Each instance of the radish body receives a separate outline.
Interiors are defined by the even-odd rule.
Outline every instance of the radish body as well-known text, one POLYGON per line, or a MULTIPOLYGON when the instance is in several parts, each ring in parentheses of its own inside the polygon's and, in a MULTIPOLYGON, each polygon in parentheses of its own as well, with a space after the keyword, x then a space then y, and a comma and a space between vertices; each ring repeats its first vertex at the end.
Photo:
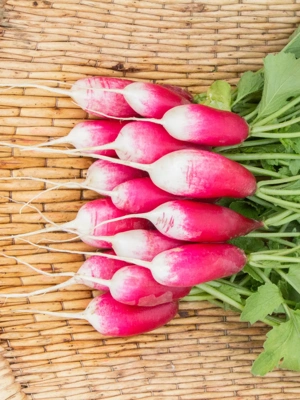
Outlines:
POLYGON ((102 146, 91 148, 87 148, 86 151, 91 152, 95 154, 99 154, 107 149, 114 149, 120 159, 124 160, 128 160, 141 163, 149 164, 157 160, 163 156, 174 151, 193 147, 192 143, 185 142, 171 137, 163 127, 159 125, 144 121, 135 121, 126 124, 121 130, 119 134, 115 140, 102 146))
MULTIPOLYGON (((194 243, 183 245, 163 251, 157 255, 150 261, 146 261, 129 257, 124 257, 103 253, 97 253, 98 256, 119 260, 146 268, 150 270, 154 279, 159 283, 166 286, 177 287, 191 287, 211 280, 223 278, 239 272, 247 264, 247 258, 243 250, 233 245, 225 243, 194 243)), ((71 253, 82 254, 82 252, 75 251, 71 253)), ((55 249, 55 251, 64 252, 64 250, 59 250, 55 249)), ((43 248, 48 248, 45 246, 37 246, 43 248)))
POLYGON ((87 175, 85 180, 82 185, 96 191, 103 190, 112 190, 118 185, 129 180, 144 177, 148 174, 145 172, 128 166, 114 163, 104 160, 97 160, 88 168, 87 175))
POLYGON ((170 90, 189 100, 189 102, 193 102, 193 95, 187 90, 181 87, 173 85, 167 84, 161 84, 161 86, 165 87, 170 90))
POLYGON ((164 285, 173 286, 192 286, 213 280, 223 278, 238 273, 245 265, 247 261, 245 253, 237 247, 229 244, 217 243, 219 244, 191 244, 168 250, 161 253, 152 260, 150 269, 156 281, 164 285))
POLYGON ((47 288, 28 293, 22 293, 18 294, 10 293, 7 294, 1 293, 0 298, 23 298, 51 292, 61 289, 76 283, 83 284, 96 290, 105 291, 109 291, 114 299, 125 304, 151 307, 177 300, 187 295, 190 291, 192 287, 171 287, 162 285, 155 280, 149 269, 135 265, 126 266, 124 261, 114 260, 102 257, 93 256, 82 265, 77 273, 45 274, 48 276, 72 276, 72 278, 60 284, 47 288))
POLYGON ((187 295, 190 291, 192 287, 172 287, 160 284, 154 279, 149 269, 135 265, 129 265, 118 270, 113 276, 108 284, 112 297, 116 300, 124 304, 149 307, 171 302, 179 299, 187 295))
POLYGON ((122 91, 125 99, 130 106, 140 115, 144 117, 156 118, 160 118, 169 110, 176 106, 187 104, 191 102, 181 95, 170 89, 159 85, 148 82, 135 82, 126 86, 122 91))
POLYGON ((63 228, 78 232, 78 234, 84 243, 100 248, 110 247, 110 243, 105 240, 99 240, 94 238, 98 236, 110 236, 115 234, 133 229, 146 229, 150 227, 150 223, 146 223, 142 219, 138 219, 130 218, 123 221, 119 221, 106 224, 100 224, 104 221, 126 215, 125 213, 114 206, 110 199, 98 199, 89 202, 80 208, 75 219, 67 223, 63 224, 63 228))
POLYGON ((151 261, 155 256, 163 251, 180 246, 183 242, 168 237, 155 230, 136 229, 117 233, 112 236, 102 237, 113 249, 118 256, 130 257, 147 261, 151 261))
POLYGON ((177 139, 199 144, 211 146, 228 146, 238 144, 246 140, 249 134, 249 127, 246 121, 241 117, 233 112, 221 110, 198 104, 191 104, 181 106, 171 109, 165 113, 161 121, 162 126, 168 131, 170 135, 177 139))
POLYGON ((175 195, 196 198, 204 199, 223 197, 243 198, 254 194, 256 190, 256 180, 253 174, 247 170, 244 166, 221 155, 209 151, 198 149, 183 149, 168 154, 151 164, 144 164, 111 158, 99 155, 98 157, 116 164, 126 165, 135 168, 140 169, 148 173, 153 183, 161 189, 175 195))
POLYGON ((131 213, 143 212, 147 212, 168 201, 174 200, 178 197, 160 189, 152 182, 150 178, 145 177, 143 178, 139 178, 126 181, 117 186, 111 191, 106 191, 94 189, 100 194, 110 196, 113 203, 118 209, 131 213))
MULTIPOLYGON (((71 280, 75 280, 76 283, 83 284, 96 290, 103 291, 108 291, 109 287, 105 284, 104 280, 110 280, 118 270, 126 266, 128 264, 123 261, 106 258, 94 255, 90 257, 85 261, 71 280), (102 283, 98 282, 94 282, 90 280, 83 278, 88 277, 100 279, 104 279, 102 283)), ((114 254, 114 251, 108 251, 107 254, 114 254)))
MULTIPOLYGON (((125 122, 108 120, 84 120, 86 121, 79 122, 70 132, 67 136, 62 137, 40 144, 36 147, 50 146, 52 145, 68 143, 73 145, 77 149, 102 146, 115 140, 117 137, 120 131, 126 124, 125 122)), ((106 150, 93 150, 93 154, 100 154, 115 157, 117 153, 112 149, 108 149, 106 150)))
POLYGON ((115 336, 119 337, 136 335, 151 331, 164 325, 176 316, 178 309, 178 302, 172 302, 159 305, 152 307, 148 307, 132 306, 118 302, 108 292, 93 299, 84 311, 80 313, 53 312, 34 310, 17 310, 14 312, 36 313, 65 318, 74 318, 86 320, 100 333, 107 336, 115 336))
MULTIPOLYGON (((12 84, 13 87, 33 87, 49 91, 55 93, 69 96, 84 110, 96 116, 100 112, 119 118, 126 118, 136 116, 139 114, 133 110, 123 96, 124 95, 109 90, 122 90, 129 84, 134 83, 131 80, 108 77, 95 76, 91 77, 83 78, 75 82, 70 89, 57 88, 33 83, 12 84), (108 91, 104 90, 102 89, 108 89, 108 91), (94 112, 89 110, 95 110, 94 112)), ((9 86, 9 83, 7 83, 0 86, 9 86)))
MULTIPOLYGON (((0 293, 0 298, 21 298, 34 296, 44 294, 65 288, 75 284, 83 284, 95 290, 105 291, 109 291, 109 280, 113 278, 114 274, 120 269, 124 267, 129 263, 124 262, 124 261, 107 258, 96 255, 92 256, 85 261, 76 273, 72 272, 60 273, 48 273, 38 269, 26 262, 19 260, 16 257, 3 254, 1 255, 5 257, 15 259, 17 262, 25 265, 37 272, 50 277, 69 277, 71 278, 62 283, 43 289, 36 290, 28 293, 0 293)), ((111 255, 115 255, 114 251, 109 251, 105 254, 111 255)))
MULTIPOLYGON (((178 94, 178 90, 147 82, 135 82, 125 79, 95 76, 80 79, 72 85, 71 89, 54 88, 32 83, 25 83, 17 85, 13 84, 14 87, 34 87, 69 96, 84 110, 94 115, 108 115, 112 117, 123 118, 133 117, 139 114, 145 117, 157 118, 161 118, 165 112, 175 106, 183 104, 191 104, 186 95, 178 94)), ((9 83, 7 83, 0 86, 9 86, 9 83)))
POLYGON ((104 237, 113 235, 119 232, 127 231, 133 229, 145 229, 152 228, 152 225, 142 219, 137 219, 133 218, 128 220, 112 222, 100 224, 108 219, 114 219, 126 215, 124 212, 116 208, 112 203, 110 199, 97 199, 84 204, 79 210, 75 219, 71 221, 58 225, 51 226, 40 230, 22 234, 0 237, 0 240, 14 239, 21 238, 43 233, 59 231, 63 231, 77 233, 80 238, 83 242, 95 247, 99 247, 110 248, 111 246, 105 239, 101 240, 96 238, 101 236, 104 237))
MULTIPOLYGON (((132 214, 120 217, 113 220, 114 222, 131 218, 145 218, 150 221, 160 232, 168 237, 180 240, 189 241, 214 242, 223 242, 248 233, 263 226, 262 222, 247 218, 236 212, 228 208, 214 204, 197 202, 186 200, 174 200, 163 204, 148 213, 132 214)), ((103 221, 104 225, 111 220, 103 221)))
POLYGON ((151 272, 155 280, 162 285, 178 287, 191 287, 211 280, 223 278, 239 272, 246 264, 247 258, 243 250, 233 245, 225 243, 199 243, 195 244, 187 244, 164 251, 154 257, 152 261, 144 261, 127 257, 123 257, 101 254, 101 256, 125 261, 143 267, 148 268, 151 272))

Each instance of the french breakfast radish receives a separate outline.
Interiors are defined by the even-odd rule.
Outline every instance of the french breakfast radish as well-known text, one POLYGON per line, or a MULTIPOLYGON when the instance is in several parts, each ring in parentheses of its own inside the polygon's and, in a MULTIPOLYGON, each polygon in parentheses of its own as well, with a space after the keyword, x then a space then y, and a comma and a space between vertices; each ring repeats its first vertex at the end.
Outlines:
MULTIPOLYGON (((95 290, 104 291, 110 290, 106 283, 111 279, 118 270, 126 266, 128 263, 118 260, 103 257, 96 255, 89 257, 82 265, 77 272, 50 273, 43 271, 24 261, 13 256, 11 256, 1 253, 2 256, 13 259, 20 263, 41 274, 50 277, 69 277, 71 278, 62 283, 43 289, 36 290, 29 293, 0 293, 0 298, 18 298, 29 297, 56 291, 75 284, 83 284, 95 290), (103 280, 100 284, 100 280, 96 281, 92 279, 94 278, 103 280)), ((109 250, 106 254, 115 254, 113 251, 109 250)))
MULTIPOLYGON (((122 257, 104 253, 97 253, 98 256, 124 261, 130 264, 134 264, 146 268, 150 270, 155 280, 162 285, 178 287, 191 287, 211 280, 223 278, 238 273, 247 264, 247 258, 243 250, 231 244, 225 243, 189 243, 163 251, 157 255, 150 261, 146 261, 129 257, 122 257)), ((65 252, 65 250, 51 248, 41 245, 35 245, 35 246, 57 252, 65 252)), ((69 251, 73 254, 85 254, 94 255, 94 253, 84 253, 80 251, 69 251)))
POLYGON ((184 242, 167 237, 155 229, 150 230, 142 229, 135 229, 117 233, 111 236, 103 236, 102 240, 110 244, 116 255, 135 258, 147 261, 151 261, 156 255, 163 251, 180 246, 184 242))
POLYGON ((79 124, 65 137, 60 138, 34 146, 28 146, 20 145, 8 142, 0 142, 0 145, 11 148, 17 148, 23 151, 34 151, 70 155, 82 155, 97 158, 98 155, 104 155, 112 157, 118 156, 120 159, 147 164, 154 162, 163 156, 171 152, 182 149, 191 148, 200 148, 208 150, 208 146, 197 146, 191 143, 178 140, 170 136, 163 127, 149 122, 139 121, 127 123, 122 129, 119 129, 119 134, 115 137, 113 130, 106 134, 93 136, 92 130, 96 129, 89 122, 102 122, 103 124, 112 122, 119 123, 118 121, 85 121, 79 124), (43 147, 67 142, 72 143, 76 149, 46 149, 43 147), (113 137, 109 142, 108 137, 113 137), (85 122, 89 124, 85 128, 85 122))
POLYGON ((164 325, 176 316, 178 309, 178 302, 170 302, 151 307, 133 306, 121 303, 112 298, 111 293, 106 293, 91 300, 88 306, 83 312, 75 313, 42 311, 36 310, 16 310, 13 312, 22 313, 36 313, 58 317, 67 318, 73 318, 87 320, 97 331, 106 336, 115 336, 119 337, 130 336, 145 333, 160 327, 164 325))
POLYGON ((92 246, 109 248, 110 244, 104 240, 97 240, 97 236, 108 236, 113 235, 119 232, 126 231, 133 229, 146 229, 151 228, 152 225, 142 219, 135 220, 134 218, 125 221, 113 222, 101 226, 101 222, 111 219, 126 215, 125 213, 114 206, 110 199, 96 199, 85 204, 80 208, 75 219, 71 221, 58 225, 51 226, 46 228, 26 233, 8 236, 4 236, 0 237, 0 240, 5 240, 23 238, 38 234, 59 231, 64 231, 78 234, 82 241, 92 246))
POLYGON ((128 166, 110 162, 105 160, 101 160, 97 160, 88 168, 86 178, 82 185, 92 189, 93 190, 112 190, 118 185, 122 183, 132 179, 141 178, 149 175, 143 171, 128 166))
POLYGON ((110 143, 105 144, 101 146, 83 148, 79 148, 78 151, 72 150, 69 154, 81 152, 90 152, 96 154, 102 154, 99 152, 111 149, 115 150, 119 158, 123 160, 128 160, 140 163, 150 164, 167 154, 177 150, 194 147, 193 144, 176 139, 170 136, 162 126, 149 122, 139 121, 135 121, 126 124, 120 131, 116 139, 110 143))
POLYGON ((174 200, 165 203, 146 213, 130 214, 101 222, 100 226, 104 225, 109 222, 115 222, 128 219, 137 218, 144 218, 150 221, 156 228, 160 232, 168 237, 179 240, 190 241, 213 242, 223 242, 246 234, 256 229, 263 227, 263 222, 247 218, 240 214, 228 208, 216 204, 197 202, 189 200, 174 200))
MULTIPOLYGON (((126 124, 125 122, 112 120, 86 120, 80 122, 70 131, 68 135, 36 145, 36 147, 30 146, 30 149, 36 149, 40 147, 49 146, 60 144, 72 144, 77 149, 90 147, 92 148, 102 146, 112 142, 116 139, 121 130, 126 124)), ((106 155, 112 157, 116 156, 116 152, 112 149, 96 150, 93 149, 93 153, 106 155)))
MULTIPOLYGON (((173 89, 149 82, 135 82, 123 79, 95 76, 81 79, 74 83, 70 89, 54 88, 32 83, 13 84, 12 87, 33 87, 48 90, 52 92, 69 96, 84 110, 95 115, 102 115, 109 114, 111 117, 124 118, 132 117, 138 115, 145 117, 156 118, 161 118, 167 111, 176 106, 190 103, 186 96, 183 96, 173 89)), ((0 86, 9 86, 8 82, 0 86)))
MULTIPOLYGON (((250 129, 245 119, 238 115, 230 111, 221 110, 200 104, 183 104, 171 108, 160 117, 145 118, 142 120, 158 124, 164 127, 169 134, 176 139, 202 145, 211 146, 228 146, 240 144, 247 139, 250 133, 250 129)), ((109 118, 118 118, 104 113, 95 111, 97 115, 109 118)), ((135 117, 123 118, 128 121, 137 121, 141 119, 135 117)))
MULTIPOLYGON (((177 300, 187 295, 190 291, 192 287, 169 287, 158 283, 153 277, 149 269, 135 265, 125 265, 125 262, 96 256, 91 256, 76 273, 71 272, 67 273, 46 273, 41 271, 27 263, 23 263, 38 272, 44 275, 53 277, 62 276, 72 276, 69 280, 57 285, 27 293, 0 293, 0 298, 21 298, 34 296, 51 292, 62 289, 73 284, 83 284, 96 290, 105 291, 109 290, 113 298, 122 303, 131 305, 146 306, 148 307, 166 303, 177 300)), ((10 257, 13 258, 17 260, 17 257, 10 257)))
POLYGON ((160 189, 147 177, 132 179, 123 182, 116 186, 111 190, 103 190, 102 187, 106 184, 103 184, 103 179, 96 181, 98 175, 95 175, 95 179, 93 181, 93 186, 90 186, 85 183, 88 179, 83 183, 72 182, 60 183, 40 178, 28 178, 24 177, 8 178, 0 178, 0 181, 13 180, 31 180, 42 182, 55 185, 54 186, 40 192, 36 195, 28 202, 24 205, 27 205, 47 191, 50 191, 60 187, 73 188, 79 188, 92 190, 103 196, 109 196, 111 199, 113 204, 119 209, 129 213, 147 212, 164 203, 178 198, 178 196, 173 195, 160 189))
POLYGON ((9 83, 1 84, 0 86, 19 87, 28 87, 42 89, 51 92, 71 97, 77 105, 91 114, 98 115, 98 112, 102 112, 118 118, 125 118, 139 115, 132 108, 125 99, 124 96, 116 91, 124 89, 129 84, 133 83, 132 80, 109 77, 94 76, 80 79, 73 84, 70 89, 51 87, 39 84, 26 82, 18 84, 13 83, 10 85, 9 83), (88 111, 91 109, 97 110, 96 112, 88 111))
POLYGON ((153 183, 161 189, 172 194, 180 196, 196 198, 213 198, 224 197, 243 198, 254 194, 256 190, 256 180, 253 174, 247 170, 244 166, 221 155, 206 150, 196 149, 183 149, 167 154, 151 164, 145 164, 122 160, 99 155, 99 159, 110 161, 116 164, 126 165, 139 169, 148 173, 153 183))

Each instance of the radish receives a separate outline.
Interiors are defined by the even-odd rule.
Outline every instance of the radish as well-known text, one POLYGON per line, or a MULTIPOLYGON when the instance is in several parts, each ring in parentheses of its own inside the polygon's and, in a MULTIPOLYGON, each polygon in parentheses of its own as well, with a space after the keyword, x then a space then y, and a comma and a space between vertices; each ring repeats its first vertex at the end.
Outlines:
MULTIPOLYGON (((97 253, 98 256, 119 260, 146 268, 150 270, 154 279, 159 283, 166 286, 177 287, 190 287, 212 280, 223 278, 239 272, 246 264, 247 258, 243 250, 231 244, 225 243, 196 243, 183 245, 163 251, 154 257, 152 261, 146 261, 129 257, 122 257, 104 253, 97 253)), ((34 245, 40 248, 51 250, 58 252, 65 252, 65 250, 55 249, 40 245, 34 245)), ((85 253, 78 251, 67 251, 73 254, 85 254, 94 255, 94 253, 85 253)))
MULTIPOLYGON (((33 146, 27 147, 31 150, 41 147, 68 143, 73 145, 77 149, 91 147, 91 148, 105 145, 115 140, 121 130, 126 124, 125 122, 108 120, 84 120, 86 121, 79 122, 70 132, 67 136, 61 137, 38 145, 34 147, 33 146)), ((112 149, 102 150, 103 151, 93 149, 93 153, 98 154, 106 155, 111 157, 116 156, 116 152, 112 149)))
MULTIPOLYGON (((48 183, 55 185, 37 194, 23 206, 30 204, 34 200, 35 200, 44 193, 61 187, 74 188, 78 187, 93 190, 102 195, 111 197, 112 203, 119 209, 129 213, 146 212, 153 210, 156 207, 168 201, 176 199, 179 197, 162 190, 155 186, 151 179, 146 177, 133 179, 124 182, 118 185, 111 190, 102 190, 101 186, 105 186, 105 182, 103 185, 103 180, 93 182, 94 186, 89 186, 84 183, 83 184, 75 182, 59 183, 40 178, 34 178, 18 177, 14 178, 8 177, 10 178, 0 178, 0 180, 25 180, 29 179, 36 181, 48 183)), ((94 178, 98 178, 96 174, 94 178)))
POLYGON ((148 307, 171 302, 179 299, 189 294, 191 287, 172 287, 160 284, 153 277, 151 271, 143 267, 135 265, 129 265, 118 270, 107 284, 114 299, 125 304, 139 306, 144 306, 148 307))
POLYGON ((196 198, 211 198, 226 197, 241 198, 253 195, 256 190, 256 180, 253 174, 247 170, 244 166, 221 155, 209 151, 197 149, 185 149, 172 152, 162 157, 158 160, 151 164, 144 164, 121 160, 99 155, 99 159, 110 161, 116 164, 124 165, 139 169, 148 173, 153 183, 161 189, 169 193, 180 196, 196 198))
MULTIPOLYGON (((100 152, 109 149, 115 150, 119 158, 125 160, 148 164, 157 160, 167 154, 174 151, 194 147, 191 143, 186 142, 175 139, 169 135, 165 129, 161 126, 150 122, 138 121, 128 123, 121 129, 119 134, 115 140, 102 146, 80 148, 79 151, 92 152, 95 154, 100 154, 100 152)), ((67 154, 77 153, 77 151, 72 151, 67 154)))
POLYGON ((47 86, 33 83, 23 83, 10 85, 9 83, 1 84, 0 86, 23 87, 28 87, 37 88, 63 95, 69 96, 84 110, 91 114, 98 115, 98 112, 102 112, 119 118, 136 116, 139 114, 133 110, 122 95, 117 90, 123 90, 125 87, 133 82, 132 80, 107 77, 94 76, 80 79, 72 85, 71 89, 67 89, 47 86), (89 109, 98 110, 95 112, 89 112, 89 109))
MULTIPOLYGON (((26 151, 30 150, 69 155, 84 155, 96 158, 99 155, 115 156, 117 154, 120 159, 148 164, 157 160, 168 153, 178 150, 189 148, 199 148, 201 147, 172 138, 163 127, 149 122, 139 121, 128 123, 122 126, 118 121, 85 121, 80 123, 72 130, 68 136, 60 138, 34 146, 24 146, 6 142, 0 142, 0 145, 12 148, 18 148, 26 151), (59 150, 61 149, 39 149, 42 147, 67 142, 72 143, 77 149, 59 150), (107 133, 104 128, 106 124, 113 122, 121 126, 112 128, 106 127, 111 130, 107 133), (99 122, 103 124, 101 131, 97 127, 99 122), (90 123, 95 123, 95 127, 90 123), (111 137, 111 142, 107 139, 111 137), (118 135, 115 133, 119 131, 118 135)), ((207 147, 202 146, 201 148, 208 150, 207 147)))
POLYGON ((108 236, 116 234, 116 233, 133 229, 147 229, 152 225, 142 219, 135 220, 134 218, 127 221, 114 222, 103 225, 99 224, 109 218, 111 219, 126 215, 125 213, 115 207, 112 203, 110 199, 97 199, 87 203, 80 208, 75 219, 71 221, 32 232, 15 235, 0 237, 1 240, 17 239, 43 233, 58 231, 63 231, 77 233, 83 242, 96 247, 110 247, 110 244, 105 240, 97 240, 96 236, 108 236))
MULTIPOLYGON (((238 115, 229 111, 221 110, 200 104, 183 104, 171 108, 160 117, 146 118, 142 120, 162 125, 168 133, 173 137, 180 140, 202 145, 211 146, 229 146, 239 144, 246 140, 250 133, 250 129, 245 119, 238 115)), ((91 109, 90 111, 100 116, 119 119, 119 118, 103 113, 103 112, 91 109)), ((129 121, 137 121, 141 119, 135 117, 123 118, 129 121)))
POLYGON ((92 300, 83 312, 76 313, 40 311, 38 310, 14 310, 14 312, 36 313, 58 317, 67 318, 74 318, 86 320, 100 333, 107 336, 131 336, 148 332, 162 326, 174 318, 178 310, 178 302, 172 302, 150 307, 133 306, 121 303, 115 300, 109 293, 98 296, 92 300))
POLYGON ((165 87, 170 90, 180 95, 185 98, 191 102, 195 101, 194 100, 193 95, 187 90, 181 87, 173 85, 167 84, 161 84, 161 86, 165 87))
MULTIPOLYGON (((49 273, 41 270, 22 260, 19 260, 17 257, 11 256, 1 253, 2 256, 16 260, 17 262, 27 266, 40 274, 51 277, 71 277, 67 281, 45 289, 38 290, 28 293, 10 294, 12 293, 4 294, 0 293, 0 297, 11 298, 17 298, 28 297, 47 293, 67 287, 74 284, 83 284, 96 290, 103 291, 108 291, 109 287, 106 281, 110 280, 118 270, 129 264, 123 261, 106 258, 96 255, 89 257, 82 265, 76 273, 72 272, 56 273, 49 273), (93 280, 93 278, 99 279, 97 281, 93 280), (100 279, 104 280, 100 283, 100 279)), ((106 254, 114 255, 114 251, 108 251, 106 254)))
POLYGON ((88 168, 87 175, 85 180, 82 185, 90 189, 98 191, 99 190, 112 190, 118 185, 122 183, 132 179, 144 177, 149 175, 143 171, 124 165, 114 163, 104 160, 97 160, 88 168))
MULTIPOLYGON (((104 77, 89 77, 81 79, 74 83, 70 89, 55 88, 37 84, 25 83, 11 86, 16 87, 34 87, 69 96, 84 110, 95 115, 101 115, 108 114, 112 117, 123 118, 139 115, 152 118, 161 118, 167 111, 176 106, 184 104, 190 104, 190 102, 186 97, 171 89, 160 85, 148 82, 135 82, 123 79, 104 77)), ((9 86, 8 82, 0 86, 9 86)))
POLYGON ((117 233, 115 235, 111 236, 102 237, 112 248, 118 256, 122 256, 140 259, 147 261, 151 261, 155 256, 161 252, 172 248, 177 247, 184 243, 175 239, 169 238, 156 230, 136 229, 117 233))
POLYGON ((131 214, 104 221, 100 226, 113 222, 136 218, 144 218, 150 221, 160 232, 168 237, 180 240, 189 241, 214 242, 221 242, 229 240, 239 236, 242 236, 256 229, 263 227, 263 222, 247 218, 240 214, 228 208, 214 204, 197 202, 189 200, 175 200, 164 203, 148 213, 131 214))
MULTIPOLYGON (((34 291, 29 293, 7 293, 9 294, 0 293, 0 298, 21 298, 44 294, 58 290, 77 283, 85 285, 94 289, 104 291, 109 291, 114 299, 122 303, 130 305, 146 306, 148 307, 166 303, 179 299, 187 295, 190 291, 192 287, 169 287, 158 283, 153 277, 150 270, 140 266, 134 265, 125 266, 125 262, 96 256, 91 256, 82 266, 75 275, 73 272, 56 274, 46 273, 36 268, 25 262, 21 262, 38 272, 48 276, 71 276, 70 279, 62 283, 48 288, 34 291)), ((8 257, 13 258, 18 261, 16 257, 8 257)))

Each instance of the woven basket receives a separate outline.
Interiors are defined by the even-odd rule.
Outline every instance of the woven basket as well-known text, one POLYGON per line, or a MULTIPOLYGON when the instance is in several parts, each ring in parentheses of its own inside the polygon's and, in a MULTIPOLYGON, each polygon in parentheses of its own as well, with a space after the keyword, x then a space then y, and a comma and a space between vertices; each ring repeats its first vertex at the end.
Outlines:
MULTIPOLYGON (((300 398, 299 373, 277 370, 263 378, 253 377, 250 372, 251 364, 261 350, 268 328, 259 322, 253 326, 240 322, 238 315, 217 308, 208 303, 182 303, 177 317, 166 326, 144 335, 127 338, 102 337, 87 322, 29 314, 12 314, 10 310, 23 308, 58 311, 65 310, 73 312, 83 310, 95 294, 80 284, 61 291, 26 299, 1 301, 0 330, 0 400, 80 400, 103 399, 126 400, 140 399, 173 400, 287 400, 300 398)), ((300 21, 300 0, 294 0, 64 0, 2 0, 3 16, 0 47, 0 82, 61 81, 70 83, 89 75, 104 75, 180 85, 195 93, 203 92, 215 79, 225 79, 233 85, 243 71, 260 69, 265 54, 279 51, 300 21)), ((30 145, 67 134, 78 121, 89 117, 68 99, 36 88, 0 90, 0 110, 1 140, 30 145)), ((41 177, 57 181, 82 180, 92 160, 30 151, 25 152, 0 147, 0 177, 19 176, 41 177)), ((33 181, 0 181, 0 235, 8 235, 32 231, 44 227, 44 221, 38 213, 27 207, 20 213, 22 203, 49 186, 33 181)), ((1 249, 48 272, 76 271, 83 261, 83 256, 42 250, 19 241, 1 241, 1 249)), ((34 201, 34 205, 53 221, 59 223, 73 219, 82 204, 97 197, 91 190, 61 189, 48 192, 34 201)), ((1 292, 26 292, 62 282, 62 278, 48 278, 33 272, 14 260, 0 257, 1 292)), ((43 239, 70 239, 67 233, 49 233, 32 237, 33 242, 43 239)), ((61 244, 60 248, 91 250, 86 244, 77 241, 61 244)), ((55 87, 56 82, 44 82, 55 87)))

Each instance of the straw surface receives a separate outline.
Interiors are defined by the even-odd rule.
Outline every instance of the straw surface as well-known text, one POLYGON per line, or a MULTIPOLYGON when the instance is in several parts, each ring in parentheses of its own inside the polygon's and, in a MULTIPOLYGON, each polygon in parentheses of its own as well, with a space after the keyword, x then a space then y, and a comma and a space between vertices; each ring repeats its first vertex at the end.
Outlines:
MULTIPOLYGON (((179 315, 166 326, 148 334, 129 338, 107 338, 98 333, 85 321, 26 314, 15 314, 11 311, 21 308, 73 312, 83 310, 97 293, 80 284, 64 290, 26 299, 1 301, 0 329, 0 399, 69 400, 111 399, 120 400, 146 399, 167 400, 281 400, 300 399, 299 373, 277 370, 262 378, 252 376, 250 370, 252 362, 261 350, 268 328, 259 322, 253 326, 240 322, 236 314, 222 310, 208 303, 181 303, 179 315)), ((194 93, 204 91, 215 79, 225 79, 233 85, 243 71, 260 69, 265 54, 279 51, 300 21, 300 0, 155 0, 148 1, 115 0, 7 0, 1 32, 0 67, 0 82, 39 82, 56 87, 54 80, 70 83, 89 75, 104 75, 173 84, 187 88, 194 93)), ((1 141, 30 145, 66 135, 75 124, 88 116, 67 97, 32 88, 0 89, 0 109, 1 141)), ((3 146, 0 150, 0 177, 40 177, 57 181, 82 180, 92 160, 47 153, 13 150, 3 146)), ((32 231, 42 228, 45 222, 35 210, 27 207, 20 212, 22 204, 48 186, 40 182, 26 180, 0 181, 0 235, 8 235, 32 231)), ((84 260, 83 256, 42 250, 20 241, 1 241, 1 249, 48 272, 76 271, 84 260)), ((81 205, 98 196, 91 190, 62 189, 47 192, 33 203, 48 218, 58 224, 73 219, 81 205)), ((11 259, 0 257, 1 293, 28 292, 61 282, 66 278, 49 278, 38 274, 11 259)), ((61 240, 72 238, 68 233, 49 233, 32 237, 32 241, 61 240)), ((78 241, 58 245, 59 248, 86 250, 92 249, 78 241)))

